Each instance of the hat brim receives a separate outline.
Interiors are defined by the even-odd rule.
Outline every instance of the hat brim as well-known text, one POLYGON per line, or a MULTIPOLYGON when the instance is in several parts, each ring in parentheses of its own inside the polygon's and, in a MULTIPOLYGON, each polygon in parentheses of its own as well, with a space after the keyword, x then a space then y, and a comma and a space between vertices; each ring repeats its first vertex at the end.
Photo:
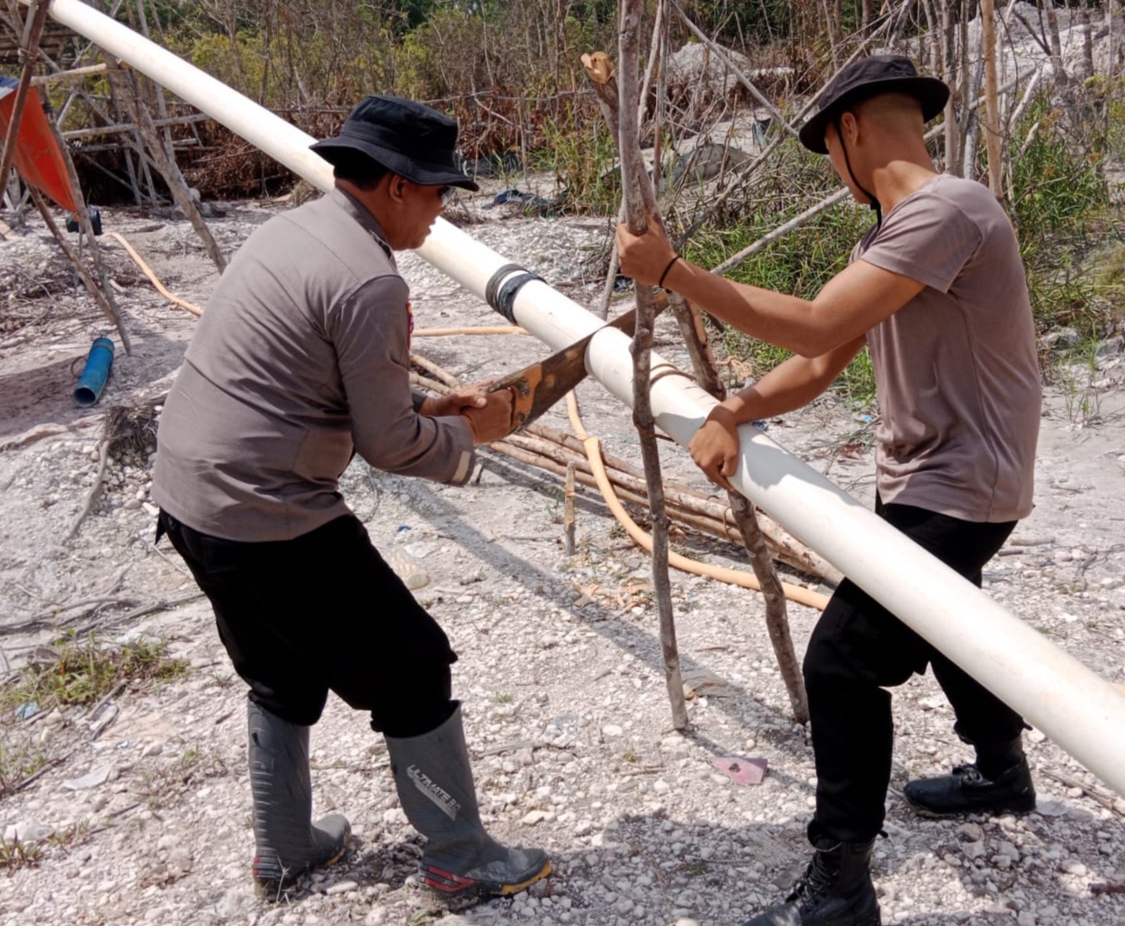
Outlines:
POLYGON ((950 95, 949 88, 945 83, 935 78, 922 76, 894 77, 865 83, 850 90, 831 102, 823 109, 812 116, 799 131, 799 139, 804 147, 816 154, 828 154, 824 139, 827 128, 839 113, 864 100, 883 93, 904 93, 917 99, 921 105, 924 123, 934 118, 944 109, 950 95))
POLYGON ((453 186, 473 192, 479 192, 480 186, 465 173, 452 169, 448 165, 430 164, 406 157, 399 152, 391 150, 365 140, 346 136, 338 136, 314 143, 310 148, 331 164, 335 165, 334 155, 342 150, 353 150, 361 152, 393 172, 415 183, 425 186, 453 186))

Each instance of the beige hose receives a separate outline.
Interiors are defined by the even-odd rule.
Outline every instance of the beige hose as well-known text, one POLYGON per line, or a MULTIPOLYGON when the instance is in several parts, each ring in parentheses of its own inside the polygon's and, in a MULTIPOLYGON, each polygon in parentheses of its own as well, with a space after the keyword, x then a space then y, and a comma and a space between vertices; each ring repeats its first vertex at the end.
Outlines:
POLYGON ((110 237, 119 242, 161 295, 173 303, 183 308, 197 316, 202 316, 203 310, 199 307, 177 297, 167 290, 151 269, 126 240, 123 236, 115 232, 107 232, 105 237, 110 237))
MULTIPOLYGON (((107 232, 106 236, 118 241, 160 294, 173 303, 183 308, 197 316, 201 316, 203 312, 201 308, 174 295, 166 289, 151 269, 124 237, 117 232, 107 232)), ((527 335, 526 329, 518 326, 472 326, 468 327, 415 329, 412 333, 412 337, 435 337, 461 335, 527 335)))
MULTIPOLYGON (((574 393, 570 391, 567 395, 568 412, 572 427, 584 446, 588 460, 606 504, 635 542, 648 552, 652 552, 652 539, 630 517, 613 490, 602 460, 599 439, 588 435, 580 418, 574 393)), ((756 577, 750 573, 695 561, 669 550, 669 564, 678 570, 754 590, 760 592, 760 586, 756 577)), ((823 611, 829 601, 827 596, 803 587, 781 582, 786 599, 823 611)))
POLYGON ((442 328, 417 328, 412 333, 412 337, 433 337, 463 335, 524 335, 528 333, 524 328, 517 326, 470 326, 468 327, 442 328))

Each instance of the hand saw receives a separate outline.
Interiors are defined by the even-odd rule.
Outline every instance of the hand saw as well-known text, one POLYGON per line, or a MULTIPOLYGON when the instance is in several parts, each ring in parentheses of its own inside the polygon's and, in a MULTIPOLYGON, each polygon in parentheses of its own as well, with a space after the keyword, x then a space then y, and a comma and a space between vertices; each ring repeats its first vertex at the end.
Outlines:
POLYGON ((511 390, 513 397, 510 433, 524 427, 539 417, 586 377, 585 359, 586 349, 592 337, 606 328, 617 328, 632 337, 635 328, 636 314, 635 309, 623 314, 585 337, 550 356, 504 377, 487 388, 490 393, 505 389, 511 390))

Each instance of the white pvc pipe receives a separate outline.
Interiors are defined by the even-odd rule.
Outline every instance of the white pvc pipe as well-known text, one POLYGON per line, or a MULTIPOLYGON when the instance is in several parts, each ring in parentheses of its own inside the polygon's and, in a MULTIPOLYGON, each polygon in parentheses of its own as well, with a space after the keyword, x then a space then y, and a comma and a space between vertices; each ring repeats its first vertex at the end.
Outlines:
MULTIPOLYGON (((1078 662, 756 429, 743 425, 739 469, 731 481, 763 509, 1086 766, 1125 797, 1125 697, 1078 662)), ((314 139, 240 94, 77 0, 52 0, 50 15, 218 120, 321 189, 332 187, 331 168, 308 148, 314 139)), ((517 322, 552 348, 558 349, 601 327, 602 321, 543 282, 533 281, 520 289, 513 305, 517 322)), ((420 255, 481 298, 489 279, 507 260, 439 218, 420 255)), ((659 426, 685 447, 716 401, 684 376, 659 377, 652 386, 652 402, 659 426)), ((625 334, 609 328, 593 337, 587 355, 588 371, 618 398, 631 406, 632 363, 625 334)), ((653 354, 654 375, 668 364, 653 354)))

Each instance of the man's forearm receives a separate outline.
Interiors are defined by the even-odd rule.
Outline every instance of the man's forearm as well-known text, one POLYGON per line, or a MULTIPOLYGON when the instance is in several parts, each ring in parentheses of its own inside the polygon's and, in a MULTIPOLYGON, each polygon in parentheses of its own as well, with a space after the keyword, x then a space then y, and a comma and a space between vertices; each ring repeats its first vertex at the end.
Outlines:
POLYGON ((863 339, 857 339, 851 343, 821 356, 812 358, 794 356, 781 363, 758 381, 725 400, 722 405, 730 414, 733 425, 777 416, 804 406, 825 391, 863 346, 863 339))
POLYGON ((671 268, 665 282, 666 286, 723 321, 752 336, 804 356, 816 356, 829 347, 815 317, 812 303, 800 298, 732 281, 715 275, 681 259, 671 268))

